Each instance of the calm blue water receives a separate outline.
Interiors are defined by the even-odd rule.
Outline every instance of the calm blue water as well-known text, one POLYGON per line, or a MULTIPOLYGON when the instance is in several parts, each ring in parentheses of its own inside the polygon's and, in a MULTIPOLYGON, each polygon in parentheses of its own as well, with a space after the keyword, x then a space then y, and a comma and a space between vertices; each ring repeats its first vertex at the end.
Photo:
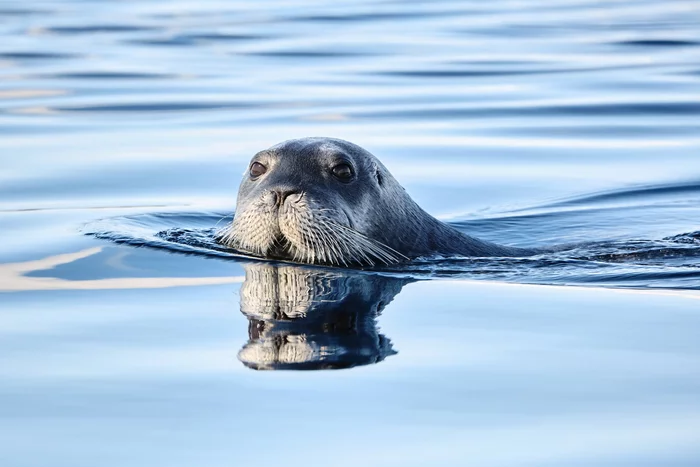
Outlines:
POLYGON ((425 466, 694 466, 700 464, 700 37, 700 5, 697 1, 415 2, 33 1, 24 3, 0 0, 0 454, 2 466, 233 466, 244 465, 425 466), (255 261, 214 249, 210 234, 230 220, 238 184, 252 154, 281 141, 304 136, 329 136, 350 140, 375 153, 426 210, 470 234, 513 246, 582 245, 566 252, 532 259, 431 261, 376 272, 306 268, 255 261))

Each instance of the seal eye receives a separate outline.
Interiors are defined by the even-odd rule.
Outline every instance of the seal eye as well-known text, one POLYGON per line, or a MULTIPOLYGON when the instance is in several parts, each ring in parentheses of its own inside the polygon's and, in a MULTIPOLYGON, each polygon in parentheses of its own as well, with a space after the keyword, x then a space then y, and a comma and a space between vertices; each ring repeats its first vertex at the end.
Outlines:
POLYGON ((249 172, 251 178, 255 179, 262 175, 267 171, 267 167, 259 162, 255 162, 251 164, 249 172))
POLYGON ((352 179, 353 175, 353 171, 350 165, 343 163, 333 166, 332 172, 335 177, 344 182, 348 182, 352 179))

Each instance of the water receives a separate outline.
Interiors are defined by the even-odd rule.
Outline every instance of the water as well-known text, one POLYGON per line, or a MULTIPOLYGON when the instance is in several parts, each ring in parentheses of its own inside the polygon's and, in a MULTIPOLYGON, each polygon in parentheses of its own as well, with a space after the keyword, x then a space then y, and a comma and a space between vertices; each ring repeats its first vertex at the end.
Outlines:
POLYGON ((689 466, 700 463, 699 233, 700 229, 700 6, 694 1, 430 2, 98 2, 68 1, 0 2, 0 463, 8 466, 272 465, 689 466), (233 213, 236 188, 252 154, 285 139, 319 135, 353 140, 377 155, 424 209, 474 236, 517 246, 578 245, 569 251, 527 259, 428 260, 401 267, 354 271, 265 263, 216 248, 211 235, 233 213))

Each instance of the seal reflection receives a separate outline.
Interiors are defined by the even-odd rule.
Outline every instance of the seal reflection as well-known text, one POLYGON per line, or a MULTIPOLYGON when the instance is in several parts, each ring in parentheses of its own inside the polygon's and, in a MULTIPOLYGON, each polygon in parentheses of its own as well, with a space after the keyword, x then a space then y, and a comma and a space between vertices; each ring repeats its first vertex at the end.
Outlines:
POLYGON ((396 353, 390 340, 378 331, 377 318, 409 280, 365 274, 351 271, 337 271, 287 265, 251 263, 244 265, 246 276, 240 292, 241 312, 249 319, 249 340, 238 354, 239 360, 248 367, 258 370, 310 370, 347 368, 377 363, 396 353))

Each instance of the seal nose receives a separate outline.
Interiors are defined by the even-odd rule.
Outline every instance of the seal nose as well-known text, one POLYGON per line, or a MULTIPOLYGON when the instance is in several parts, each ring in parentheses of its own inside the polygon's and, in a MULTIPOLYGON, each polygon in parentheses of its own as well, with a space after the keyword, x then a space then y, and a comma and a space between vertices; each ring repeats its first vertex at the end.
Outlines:
POLYGON ((288 196, 300 193, 296 190, 283 188, 277 189, 271 191, 274 197, 275 203, 278 206, 282 206, 282 205, 288 196))

